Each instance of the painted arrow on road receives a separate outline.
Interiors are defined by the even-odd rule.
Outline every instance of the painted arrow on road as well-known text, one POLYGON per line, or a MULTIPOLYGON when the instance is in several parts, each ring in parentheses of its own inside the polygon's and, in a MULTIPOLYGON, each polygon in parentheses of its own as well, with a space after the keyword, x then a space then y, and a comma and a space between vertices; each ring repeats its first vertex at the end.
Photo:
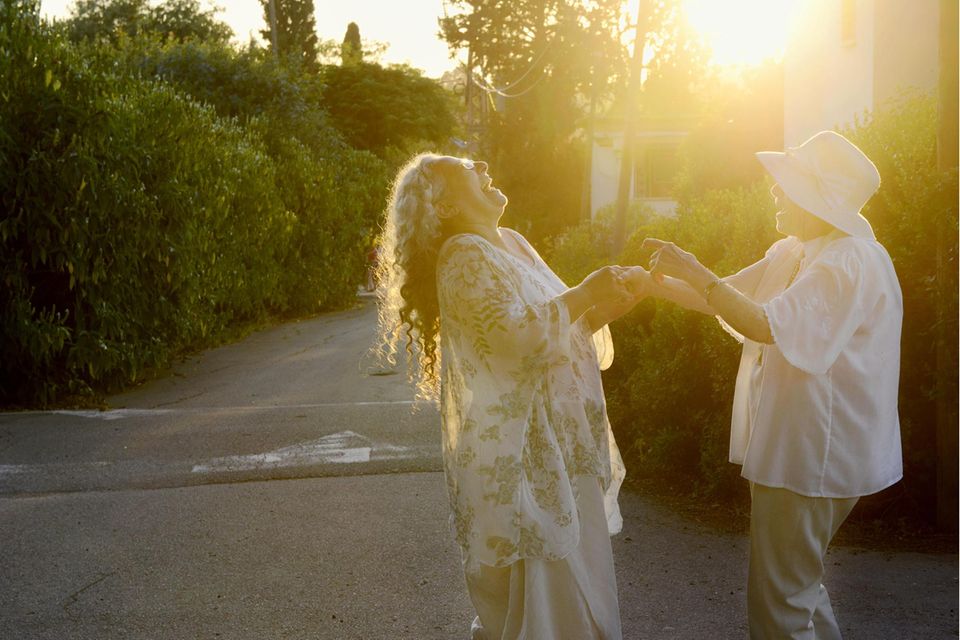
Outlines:
POLYGON ((366 437, 349 430, 332 434, 313 440, 299 443, 263 453, 218 457, 193 466, 192 473, 203 473, 233 471, 257 470, 328 463, 348 464, 369 462, 373 460, 400 459, 412 458, 424 454, 418 448, 392 445, 376 447, 366 437))

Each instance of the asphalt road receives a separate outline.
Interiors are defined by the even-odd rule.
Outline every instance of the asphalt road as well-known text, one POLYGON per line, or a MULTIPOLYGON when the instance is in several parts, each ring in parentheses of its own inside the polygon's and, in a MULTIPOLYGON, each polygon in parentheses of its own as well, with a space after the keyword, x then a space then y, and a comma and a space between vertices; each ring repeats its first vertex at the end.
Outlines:
MULTIPOLYGON (((404 375, 375 368, 364 354, 373 336, 374 311, 368 299, 352 310, 273 328, 179 364, 163 378, 109 399, 111 410, 103 412, 31 412, 0 415, 0 639, 22 639, 385 639, 436 640, 466 638, 472 614, 450 530, 440 460, 438 414, 431 406, 414 406, 404 375)), ((723 640, 745 638, 746 538, 703 529, 637 494, 621 495, 626 528, 613 542, 626 638, 723 640)), ((838 547, 830 552, 827 584, 847 640, 957 638, 958 555, 879 552, 838 547)))

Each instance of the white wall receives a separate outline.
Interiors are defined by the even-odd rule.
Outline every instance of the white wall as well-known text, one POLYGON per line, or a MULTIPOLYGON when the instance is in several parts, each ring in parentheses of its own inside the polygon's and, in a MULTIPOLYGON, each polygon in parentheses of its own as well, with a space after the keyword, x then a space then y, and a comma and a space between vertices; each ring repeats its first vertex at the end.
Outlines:
POLYGON ((910 87, 925 91, 935 91, 938 83, 939 0, 876 0, 875 32, 874 109, 890 98, 895 98, 904 89, 910 87))
POLYGON ((592 150, 591 189, 591 217, 595 216, 598 209, 615 202, 617 193, 622 143, 622 135, 596 134, 592 150))
POLYGON ((784 146, 795 146, 819 131, 853 124, 855 118, 882 105, 885 101, 907 88, 931 91, 936 89, 938 69, 939 15, 938 0, 855 0, 855 38, 851 44, 841 40, 841 10, 845 0, 799 0, 784 61, 785 75, 784 146))
POLYGON ((841 0, 804 0, 798 4, 785 58, 784 146, 796 146, 817 132, 852 123, 854 115, 873 108, 874 56, 874 0, 855 0, 855 42, 851 45, 841 42, 841 0))

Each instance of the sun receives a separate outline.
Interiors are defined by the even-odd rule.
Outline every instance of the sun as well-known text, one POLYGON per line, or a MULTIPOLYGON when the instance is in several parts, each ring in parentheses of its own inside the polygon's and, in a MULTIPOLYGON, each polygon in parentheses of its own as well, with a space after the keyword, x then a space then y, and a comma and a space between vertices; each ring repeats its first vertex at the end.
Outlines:
POLYGON ((712 62, 717 65, 756 65, 769 58, 779 58, 783 55, 789 35, 790 17, 799 0, 681 0, 690 25, 704 37, 713 52, 712 62))

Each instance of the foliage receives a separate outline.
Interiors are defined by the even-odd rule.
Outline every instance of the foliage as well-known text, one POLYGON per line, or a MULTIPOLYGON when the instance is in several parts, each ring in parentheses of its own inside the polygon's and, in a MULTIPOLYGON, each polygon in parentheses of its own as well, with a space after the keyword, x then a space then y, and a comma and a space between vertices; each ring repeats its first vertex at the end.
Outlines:
POLYGON ((503 90, 478 84, 495 110, 490 110, 485 135, 479 142, 481 155, 491 163, 491 174, 511 200, 504 223, 517 228, 536 241, 576 222, 579 214, 585 147, 577 135, 590 93, 608 99, 625 67, 626 52, 620 40, 622 3, 608 0, 588 4, 572 0, 535 0, 482 2, 478 0, 460 0, 449 3, 448 16, 441 21, 442 33, 452 50, 469 48, 473 69, 480 69, 480 83, 489 83, 503 90))
POLYGON ((2 247, 0 321, 0 403, 50 403, 65 394, 119 386, 142 377, 146 369, 164 365, 178 352, 211 344, 274 313, 308 313, 350 301, 363 274, 365 250, 387 185, 383 164, 372 155, 346 147, 316 103, 319 87, 258 58, 213 43, 140 41, 138 45, 69 44, 37 18, 38 3, 21 0, 0 7, 0 72, 5 81, 5 98, 0 103, 0 243, 2 247), (222 82, 231 90, 220 94, 212 88, 222 82))
POLYGON ((504 1, 457 0, 449 3, 448 16, 440 22, 442 33, 452 50, 469 49, 477 89, 492 108, 479 149, 491 163, 491 172, 511 200, 504 222, 521 230, 535 242, 575 224, 579 219, 586 160, 586 142, 581 134, 592 109, 599 115, 621 120, 625 112, 652 116, 694 112, 699 108, 691 90, 692 81, 704 73, 704 52, 684 21, 678 0, 641 4, 653 8, 645 22, 648 79, 641 104, 625 104, 624 86, 628 73, 628 49, 623 43, 634 38, 623 33, 634 16, 626 16, 624 3, 612 0, 585 3, 574 0, 536 0, 504 1))
POLYGON ((357 148, 372 151, 382 156, 391 149, 402 149, 408 155, 418 143, 425 142, 441 148, 454 131, 455 123, 452 99, 436 81, 423 77, 417 70, 404 66, 385 67, 367 62, 349 65, 325 67, 323 73, 324 84, 323 101, 333 123, 351 145, 357 148))
POLYGON ((216 7, 205 10, 201 8, 199 0, 168 0, 154 7, 146 0, 77 0, 71 11, 71 17, 65 21, 68 36, 75 41, 87 39, 94 40, 104 38, 117 42, 121 36, 134 37, 143 34, 154 34, 165 40, 170 39, 182 42, 191 39, 225 43, 234 35, 229 26, 217 19, 216 15, 221 9, 216 7))
POLYGON ((296 227, 293 245, 298 247, 285 271, 290 285, 299 292, 290 305, 296 310, 313 309, 318 292, 325 305, 338 304, 353 296, 353 287, 362 268, 365 251, 359 250, 341 256, 334 269, 328 260, 350 248, 368 245, 382 209, 388 184, 388 166, 373 157, 346 144, 323 107, 324 86, 320 77, 276 62, 261 49, 249 48, 238 51, 209 43, 190 43, 159 46, 148 42, 126 50, 127 63, 142 74, 163 78, 198 99, 213 105, 220 116, 237 118, 262 138, 268 154, 283 168, 276 177, 284 207, 304 223, 296 227))
POLYGON ((657 117, 675 117, 679 115, 697 115, 704 106, 705 98, 702 86, 709 74, 707 63, 709 54, 700 37, 690 25, 680 2, 662 1, 650 3, 641 3, 643 25, 644 63, 645 76, 639 98, 639 104, 628 105, 624 96, 614 107, 614 112, 622 117, 624 109, 638 110, 643 115, 657 117))
MULTIPOLYGON (((936 494, 936 398, 939 383, 948 395, 948 424, 957 425, 958 283, 957 241, 958 235, 958 196, 956 171, 939 172, 936 165, 936 139, 937 107, 934 98, 907 93, 891 101, 884 108, 867 115, 845 133, 874 161, 883 179, 880 190, 863 211, 872 224, 879 239, 891 255, 903 290, 904 302, 900 401, 899 405, 904 448, 905 476, 901 489, 893 497, 926 514, 936 494), (937 368, 938 329, 942 329, 949 359, 937 368)), ((940 455, 956 456, 956 451, 940 452, 940 455)))
MULTIPOLYGON (((658 301, 646 301, 613 326, 617 353, 612 368, 606 372, 604 381, 609 413, 632 475, 669 478, 693 491, 727 492, 736 490, 736 471, 726 463, 726 446, 739 345, 718 327, 716 320, 658 301)), ((706 266, 725 275, 761 258, 776 236, 771 225, 772 204, 762 181, 749 188, 711 191, 681 206, 674 219, 633 209, 629 226, 633 231, 618 263, 645 265, 648 257, 639 246, 645 236, 669 239, 697 255, 706 266)), ((586 222, 557 240, 551 253, 551 264, 567 282, 576 282, 594 268, 608 261, 612 210, 606 210, 593 222, 586 222)))
POLYGON ((273 47, 274 38, 273 21, 274 13, 276 20, 276 46, 279 57, 286 62, 290 62, 312 73, 318 69, 318 43, 313 0, 260 0, 264 14, 264 18, 267 28, 261 31, 262 37, 273 47))
POLYGON ((345 33, 341 46, 341 62, 342 66, 349 66, 358 64, 363 61, 363 50, 359 26, 354 22, 350 22, 345 33))
POLYGON ((754 155, 757 151, 780 149, 783 143, 783 64, 768 62, 760 66, 744 70, 734 79, 726 80, 715 77, 701 80, 700 88, 706 105, 698 123, 684 140, 679 153, 681 164, 674 186, 675 198, 681 201, 688 201, 706 191, 733 188, 760 180, 764 175, 762 167, 754 155))
MULTIPOLYGON (((884 181, 864 212, 893 259, 904 295, 900 406, 905 462, 905 480, 888 491, 864 501, 860 509, 868 517, 894 518, 905 515, 932 521, 935 502, 935 396, 938 381, 934 353, 938 322, 944 322, 952 360, 941 369, 955 422, 957 403, 957 173, 938 173, 935 162, 936 104, 928 97, 913 97, 888 105, 846 132, 876 162, 884 181), (942 239, 939 270, 936 238, 942 239)), ((744 483, 738 481, 739 467, 727 463, 728 423, 740 346, 717 326, 716 321, 661 301, 645 301, 613 327, 617 352, 614 364, 604 377, 609 411, 631 474, 657 476, 685 485, 688 491, 719 497, 743 497, 744 483)), ((639 249, 643 238, 649 236, 672 240, 691 252, 718 274, 729 274, 761 258, 766 248, 776 239, 766 181, 758 181, 748 188, 715 189, 693 194, 681 204, 676 218, 639 217, 619 263, 645 265, 648 257, 639 249)), ((606 260, 610 222, 602 216, 597 222, 583 224, 554 241, 550 262, 567 282, 574 282, 606 260)))

